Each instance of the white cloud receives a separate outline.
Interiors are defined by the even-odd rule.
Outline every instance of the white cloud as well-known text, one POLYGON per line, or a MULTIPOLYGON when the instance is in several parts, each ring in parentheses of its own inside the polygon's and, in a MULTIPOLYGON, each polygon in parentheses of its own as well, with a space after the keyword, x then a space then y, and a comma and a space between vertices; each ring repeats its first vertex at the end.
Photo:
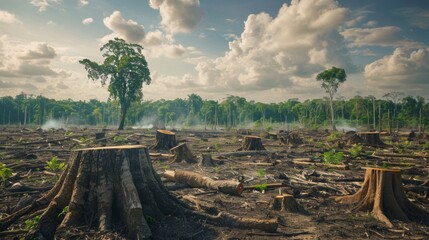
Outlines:
POLYGON ((122 16, 120 11, 114 11, 110 16, 106 17, 103 21, 104 25, 115 33, 117 33, 120 37, 129 42, 137 43, 142 41, 145 36, 145 33, 143 25, 140 25, 136 22, 130 19, 131 20, 125 20, 122 16))
POLYGON ((412 41, 408 39, 401 35, 401 28, 394 26, 384 26, 386 27, 370 28, 352 28, 343 30, 341 33, 348 42, 350 47, 372 46, 391 47, 398 47, 415 48, 422 47, 423 44, 418 42, 412 41))
POLYGON ((345 68, 348 73, 352 72, 355 68, 350 61, 343 37, 339 34, 338 30, 346 18, 348 10, 338 6, 335 0, 304 0, 300 1, 294 0, 289 7, 286 3, 281 8, 277 16, 273 18, 266 13, 250 14, 245 22, 244 30, 240 36, 229 42, 229 49, 224 56, 211 60, 198 62, 196 68, 198 75, 194 80, 203 85, 208 89, 222 91, 226 89, 232 89, 236 91, 247 91, 256 90, 261 91, 271 89, 289 89, 289 91, 310 91, 306 87, 319 87, 314 79, 316 73, 333 66, 345 68))
POLYGON ((57 54, 54 48, 50 46, 46 43, 36 43, 38 44, 33 44, 33 47, 25 52, 26 53, 18 58, 23 59, 30 60, 41 59, 50 59, 54 58, 58 55, 57 54))
POLYGON ((13 14, 9 12, 0 10, 0 23, 12 24, 17 23, 21 23, 21 21, 13 14))
POLYGON ((54 3, 58 4, 62 0, 31 0, 30 4, 31 3, 34 6, 38 7, 40 12, 46 11, 47 7, 51 6, 54 3))
POLYGON ((79 0, 79 4, 80 6, 84 6, 89 4, 89 1, 87 0, 79 0))
POLYGON ((429 85, 428 77, 429 75, 429 48, 418 49, 413 51, 401 48, 396 48, 393 53, 365 66, 365 70, 364 75, 370 85, 374 86, 388 88, 396 88, 409 89, 425 87, 422 89, 426 89, 429 85))
POLYGON ((414 7, 411 7, 407 8, 399 9, 396 13, 406 18, 406 19, 411 26, 423 29, 429 29, 429 10, 427 9, 418 8, 414 7))
POLYGON ((353 50, 349 52, 352 54, 357 55, 370 56, 374 56, 375 54, 374 52, 369 49, 363 49, 359 50, 353 50))
POLYGON ((212 28, 207 28, 207 30, 212 31, 216 31, 216 28, 210 27, 212 28))
POLYGON ((189 32, 197 26, 200 21, 202 16, 201 11, 199 5, 199 0, 149 0, 150 7, 154 9, 159 9, 160 13, 162 19, 161 24, 173 33, 184 33, 189 32))
POLYGON ((162 57, 173 58, 181 57, 188 53, 197 53, 193 47, 186 47, 180 44, 176 44, 172 35, 165 33, 158 29, 146 33, 143 26, 132 20, 125 20, 119 11, 115 11, 110 16, 105 18, 103 21, 106 27, 107 27, 114 32, 101 38, 100 41, 103 44, 116 37, 122 38, 128 42, 132 42, 140 44, 145 48, 145 52, 149 57, 156 58, 162 57))
POLYGON ((93 18, 86 18, 82 20, 82 22, 84 25, 88 25, 92 23, 93 22, 93 18))

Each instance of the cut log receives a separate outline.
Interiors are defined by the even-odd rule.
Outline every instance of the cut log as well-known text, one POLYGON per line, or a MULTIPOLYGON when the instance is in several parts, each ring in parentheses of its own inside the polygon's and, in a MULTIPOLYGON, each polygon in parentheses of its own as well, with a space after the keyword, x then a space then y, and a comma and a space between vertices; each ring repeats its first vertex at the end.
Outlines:
POLYGON ((366 170, 364 182, 360 190, 353 195, 340 197, 336 197, 336 201, 346 204, 357 204, 354 210, 365 211, 372 211, 372 215, 377 219, 383 222, 390 227, 394 227, 390 219, 396 219, 407 222, 411 220, 424 223, 425 224, 429 224, 429 213, 413 204, 409 201, 405 194, 402 184, 401 174, 400 170, 396 169, 366 168, 366 170))
POLYGON ((287 194, 281 194, 283 195, 279 195, 275 196, 271 207, 272 210, 283 211, 295 213, 302 212, 303 210, 302 206, 299 205, 293 195, 287 194))
POLYGON ((242 146, 236 151, 240 151, 259 150, 265 150, 265 147, 263 146, 261 138, 256 136, 246 136, 245 135, 242 146))
POLYGON ((163 175, 165 178, 177 181, 177 182, 186 184, 192 187, 199 188, 206 188, 216 190, 220 192, 232 195, 240 196, 244 189, 243 184, 237 181, 233 180, 213 180, 213 179, 194 172, 182 170, 177 170, 173 171, 167 170, 163 175))
POLYGON ((213 167, 215 165, 212 159, 212 156, 209 154, 202 154, 201 159, 200 165, 204 167, 213 167))
POLYGON ((184 161, 188 163, 197 163, 197 162, 194 156, 188 147, 186 143, 182 143, 172 148, 170 150, 174 156, 172 162, 180 163, 180 162, 184 161))
POLYGON ((364 139, 364 144, 372 146, 383 146, 387 145, 380 139, 380 133, 378 132, 358 132, 357 134, 364 139))
POLYGON ((174 132, 166 130, 157 130, 156 135, 156 140, 155 144, 151 147, 151 149, 158 150, 169 150, 177 145, 176 141, 176 137, 174 132))

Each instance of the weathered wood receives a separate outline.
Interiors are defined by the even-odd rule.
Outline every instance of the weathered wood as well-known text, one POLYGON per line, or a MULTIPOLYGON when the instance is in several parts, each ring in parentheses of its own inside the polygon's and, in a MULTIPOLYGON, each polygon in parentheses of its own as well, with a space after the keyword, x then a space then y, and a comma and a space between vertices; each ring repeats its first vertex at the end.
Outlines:
POLYGON ((261 138, 256 136, 244 136, 244 139, 242 145, 237 151, 241 151, 258 150, 265 150, 265 147, 263 146, 261 138))
POLYGON ((190 163, 197 163, 197 161, 192 153, 188 147, 186 143, 182 143, 178 145, 170 149, 170 150, 174 156, 172 161, 170 162, 175 162, 177 163, 185 161, 185 162, 190 163))
POLYGON ((300 206, 296 200, 293 196, 294 195, 286 194, 281 194, 283 195, 279 195, 275 196, 271 205, 271 209, 273 210, 290 212, 295 213, 302 212, 303 210, 302 206, 300 206))
POLYGON ((387 145, 380 139, 380 133, 378 132, 358 132, 357 134, 361 137, 363 138, 365 144, 372 146, 383 146, 387 145))
POLYGON ((411 220, 424 223, 425 224, 429 224, 429 213, 413 204, 409 201, 405 194, 402 184, 401 171, 397 169, 367 168, 366 170, 364 183, 359 191, 354 194, 349 196, 337 197, 336 201, 346 204, 356 204, 354 210, 365 211, 371 211, 373 216, 390 227, 394 227, 390 219, 396 219, 407 222, 411 220))
POLYGON ((271 153, 271 152, 264 150, 260 150, 262 151, 247 151, 229 152, 217 154, 217 156, 230 157, 230 156, 235 157, 248 156, 265 155, 270 155, 271 153))
POLYGON ((213 179, 194 172, 182 170, 176 170, 174 171, 168 170, 164 172, 163 176, 168 179, 174 180, 180 183, 184 183, 192 187, 199 188, 205 188, 217 190, 223 193, 240 196, 244 189, 243 184, 237 181, 233 180, 213 180, 213 179))
POLYGON ((156 140, 155 144, 151 147, 151 149, 160 150, 169 150, 177 145, 175 133, 171 131, 165 130, 157 130, 156 135, 156 140))
POLYGON ((202 154, 201 156, 201 160, 200 165, 206 167, 213 167, 215 165, 213 161, 212 156, 209 154, 202 154))

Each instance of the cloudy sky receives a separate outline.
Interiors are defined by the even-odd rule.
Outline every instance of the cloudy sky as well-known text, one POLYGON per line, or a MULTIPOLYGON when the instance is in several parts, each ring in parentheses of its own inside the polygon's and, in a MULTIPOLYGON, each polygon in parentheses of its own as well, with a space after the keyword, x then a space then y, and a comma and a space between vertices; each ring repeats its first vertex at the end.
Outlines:
POLYGON ((242 96, 252 100, 267 102, 277 102, 296 97, 302 99, 323 97, 324 93, 315 79, 316 74, 333 66, 344 68, 348 75, 347 82, 340 87, 338 95, 352 97, 357 94, 381 96, 387 92, 398 91, 408 94, 429 97, 429 0, 295 0, 289 1, 269 0, 37 0, 0 0, 0 96, 15 95, 22 92, 46 96, 50 98, 84 100, 94 98, 105 101, 108 96, 106 88, 88 79, 85 70, 78 60, 88 58, 98 61, 102 60, 99 48, 111 38, 120 37, 127 41, 141 44, 144 48, 153 81, 143 89, 145 99, 171 99, 196 93, 207 99, 222 99, 228 94, 242 96))

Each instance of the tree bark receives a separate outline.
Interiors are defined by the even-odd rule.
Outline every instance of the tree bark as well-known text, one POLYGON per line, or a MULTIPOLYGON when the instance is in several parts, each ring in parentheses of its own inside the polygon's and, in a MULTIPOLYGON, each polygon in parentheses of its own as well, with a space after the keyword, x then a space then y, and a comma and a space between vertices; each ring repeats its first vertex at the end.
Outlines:
POLYGON ((207 188, 220 191, 227 194, 240 196, 244 189, 243 184, 237 181, 227 180, 213 180, 213 179, 194 172, 182 170, 178 170, 173 171, 167 170, 163 175, 165 178, 177 181, 178 182, 186 184, 192 187, 199 188, 207 188))
POLYGON ((383 146, 387 145, 380 139, 380 132, 358 132, 357 134, 363 139, 365 144, 372 146, 383 146))
POLYGON ((119 119, 119 123, 118 130, 122 130, 124 129, 126 113, 128 109, 124 104, 121 104, 120 115, 119 119))
POLYGON ((167 130, 157 130, 156 135, 156 140, 155 144, 151 147, 151 149, 160 150, 169 150, 177 145, 175 133, 167 130))
POLYGON ((197 162, 194 156, 188 147, 186 143, 181 143, 183 144, 180 144, 175 147, 171 148, 171 150, 170 150, 174 156, 172 162, 176 162, 178 163, 184 161, 188 163, 197 163, 197 162))
MULTIPOLYGON (((146 219, 151 218, 158 221, 168 216, 198 220, 222 226, 235 226, 241 228, 256 228, 268 231, 275 231, 278 222, 274 219, 266 220, 240 218, 221 211, 217 216, 191 211, 188 206, 170 195, 163 185, 161 180, 153 168, 148 149, 140 145, 127 145, 123 146, 102 147, 82 149, 73 151, 66 169, 61 176, 59 180, 49 193, 41 199, 34 202, 6 221, 1 220, 3 230, 7 228, 6 224, 30 212, 48 205, 44 211, 36 228, 27 235, 27 239, 54 239, 57 229, 62 229, 80 226, 97 227, 102 231, 120 231, 127 235, 127 239, 146 239, 151 238, 152 232, 146 219)), ((219 190, 228 189, 229 185, 213 183, 219 190)))
POLYGON ((245 136, 241 147, 237 150, 240 151, 259 150, 266 150, 262 143, 261 138, 256 136, 245 136))
POLYGON ((336 201, 346 204, 356 204, 354 209, 360 211, 370 211, 375 218, 383 222, 390 227, 394 227, 390 219, 396 219, 407 222, 411 220, 423 223, 429 225, 429 213, 413 204, 409 201, 405 194, 402 184, 401 173, 399 169, 366 168, 366 170, 364 182, 360 190, 353 195, 340 197, 336 197, 336 201))

